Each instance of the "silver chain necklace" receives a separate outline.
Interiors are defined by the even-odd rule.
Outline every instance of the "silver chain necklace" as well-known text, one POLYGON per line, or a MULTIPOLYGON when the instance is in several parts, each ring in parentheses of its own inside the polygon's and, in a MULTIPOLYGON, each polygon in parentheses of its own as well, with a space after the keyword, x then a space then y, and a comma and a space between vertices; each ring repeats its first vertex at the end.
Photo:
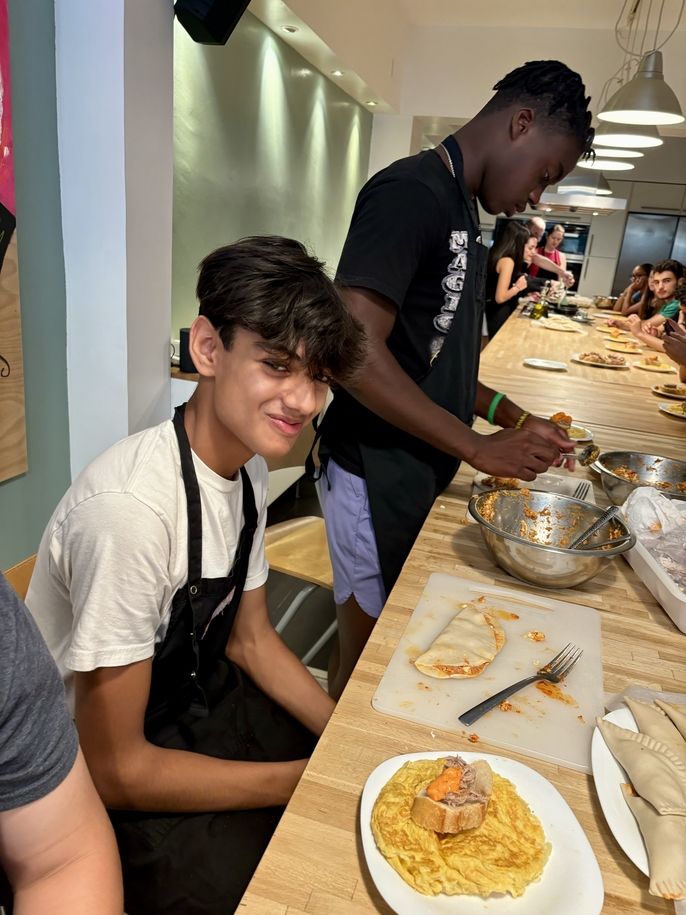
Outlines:
POLYGON ((439 145, 443 150, 447 159, 448 168, 453 179, 456 179, 456 175, 451 155, 443 143, 441 142, 439 145))

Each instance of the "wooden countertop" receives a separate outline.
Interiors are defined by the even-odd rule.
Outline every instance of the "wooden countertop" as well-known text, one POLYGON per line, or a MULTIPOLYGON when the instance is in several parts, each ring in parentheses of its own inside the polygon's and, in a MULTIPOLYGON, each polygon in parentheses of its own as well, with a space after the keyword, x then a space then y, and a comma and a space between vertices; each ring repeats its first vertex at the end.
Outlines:
MULTIPOLYGON (((376 891, 365 863, 360 841, 359 808, 361 791, 370 772, 383 760, 402 753, 439 749, 475 750, 458 732, 435 730, 375 712, 370 701, 431 572, 438 571, 521 590, 523 594, 552 595, 515 581, 491 562, 477 526, 463 524, 474 471, 464 465, 451 485, 435 503, 366 648, 243 899, 238 911, 270 915, 322 915, 387 913, 391 911, 376 891)), ((518 403, 544 416, 565 407, 580 424, 592 426, 598 445, 684 456, 686 422, 660 415, 650 384, 675 377, 630 371, 616 372, 569 364, 569 372, 561 375, 523 368, 521 358, 530 355, 566 360, 566 354, 597 347, 602 335, 591 331, 579 347, 574 335, 544 330, 514 315, 483 353, 481 379, 511 394, 518 403)), ((558 592, 559 599, 596 608, 601 614, 605 692, 616 693, 633 683, 674 692, 686 692, 686 636, 680 633, 624 560, 617 559, 600 575, 579 587, 558 592)), ((547 777, 566 799, 584 829, 600 864, 605 887, 604 915, 642 912, 673 913, 673 904, 648 895, 648 879, 626 858, 607 827, 590 776, 518 754, 507 753, 547 777)), ((580 467, 575 475, 594 479, 597 502, 607 503, 593 473, 580 467)), ((478 746, 485 752, 504 753, 483 741, 478 746)))

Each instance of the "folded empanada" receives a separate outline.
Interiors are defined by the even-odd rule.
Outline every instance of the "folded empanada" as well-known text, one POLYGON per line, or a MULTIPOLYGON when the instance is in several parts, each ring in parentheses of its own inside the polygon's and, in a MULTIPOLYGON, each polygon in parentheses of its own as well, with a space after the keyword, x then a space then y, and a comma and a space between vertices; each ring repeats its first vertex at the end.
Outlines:
POLYGON ((627 773, 637 793, 651 804, 660 813, 686 817, 686 764, 664 744, 652 737, 619 727, 606 720, 598 719, 597 723, 607 745, 614 756, 627 773))
POLYGON ((502 628, 491 614, 482 607, 471 603, 463 605, 455 616, 425 652, 415 660, 415 665, 420 672, 436 678, 461 678, 478 676, 494 658, 505 642, 505 635, 502 628))
POLYGON ((653 895, 673 900, 686 898, 686 817, 671 815, 661 815, 643 798, 633 795, 629 786, 623 785, 623 792, 628 805, 637 821, 645 843, 649 860, 650 881, 649 892, 653 895))
POLYGON ((686 706, 667 702, 660 700, 656 700, 656 704, 667 714, 682 736, 686 741, 686 706))
POLYGON ((663 710, 655 705, 625 697, 625 701, 631 711, 640 732, 654 738, 664 744, 682 760, 686 763, 686 741, 680 732, 663 710))

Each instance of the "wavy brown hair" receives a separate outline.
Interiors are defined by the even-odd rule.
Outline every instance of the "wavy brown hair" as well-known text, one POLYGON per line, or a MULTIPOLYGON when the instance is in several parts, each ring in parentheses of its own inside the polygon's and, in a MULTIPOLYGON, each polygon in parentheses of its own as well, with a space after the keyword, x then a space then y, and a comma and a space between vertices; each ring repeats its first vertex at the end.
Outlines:
POLYGON ((345 384, 353 381, 364 363, 366 352, 366 337, 361 325, 351 316, 332 281, 325 272, 323 263, 309 253, 299 241, 278 236, 247 237, 213 251, 200 263, 197 290, 199 314, 206 317, 218 331, 226 350, 230 349, 236 326, 258 334, 272 350, 294 359, 302 343, 307 370, 314 377, 327 375, 345 384))

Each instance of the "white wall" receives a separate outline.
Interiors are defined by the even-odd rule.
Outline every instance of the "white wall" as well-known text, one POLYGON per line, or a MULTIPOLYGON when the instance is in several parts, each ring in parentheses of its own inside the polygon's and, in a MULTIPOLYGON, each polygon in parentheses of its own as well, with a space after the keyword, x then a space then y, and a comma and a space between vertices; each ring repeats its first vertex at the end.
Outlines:
POLYGON ((55 0, 58 136, 67 308, 67 361, 71 466, 72 477, 113 441, 168 415, 170 308, 171 194, 172 0, 55 0))

